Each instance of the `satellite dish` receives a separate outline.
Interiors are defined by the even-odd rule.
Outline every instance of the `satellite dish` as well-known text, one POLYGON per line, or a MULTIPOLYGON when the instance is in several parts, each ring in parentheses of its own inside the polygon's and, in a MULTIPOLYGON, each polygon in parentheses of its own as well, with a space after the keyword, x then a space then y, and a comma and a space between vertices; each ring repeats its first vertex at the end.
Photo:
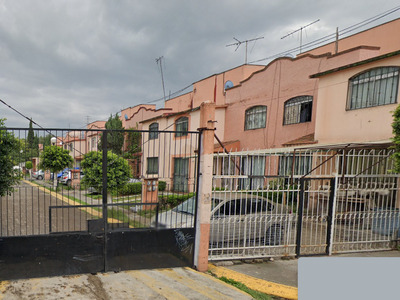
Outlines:
POLYGON ((126 113, 125 116, 125 120, 128 120, 128 117, 126 113))
POLYGON ((229 80, 225 83, 224 88, 225 90, 233 87, 235 85, 232 83, 233 82, 229 80))

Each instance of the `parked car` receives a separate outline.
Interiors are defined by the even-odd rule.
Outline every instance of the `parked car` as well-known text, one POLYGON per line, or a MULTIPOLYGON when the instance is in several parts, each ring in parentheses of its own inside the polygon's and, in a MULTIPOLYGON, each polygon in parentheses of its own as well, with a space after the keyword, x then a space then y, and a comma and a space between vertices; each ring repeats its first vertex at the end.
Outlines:
MULTIPOLYGON (((69 186, 71 185, 71 170, 67 170, 69 171, 65 171, 62 175, 60 181, 61 183, 66 185, 69 186)), ((84 175, 83 171, 81 169, 80 171, 80 178, 82 179, 84 175)))
POLYGON ((43 170, 39 170, 37 171, 32 173, 32 177, 38 180, 43 180, 45 175, 44 171, 43 170))
MULTIPOLYGON (((276 203, 260 196, 244 193, 235 192, 229 193, 214 192, 212 196, 212 205, 210 225, 210 244, 219 244, 224 242, 241 241, 245 240, 250 241, 257 241, 263 245, 278 245, 283 243, 285 232, 285 227, 291 215, 289 206, 276 203)), ((158 222, 154 216, 152 225, 161 228, 181 228, 194 226, 195 197, 192 197, 171 210, 158 215, 158 222)))

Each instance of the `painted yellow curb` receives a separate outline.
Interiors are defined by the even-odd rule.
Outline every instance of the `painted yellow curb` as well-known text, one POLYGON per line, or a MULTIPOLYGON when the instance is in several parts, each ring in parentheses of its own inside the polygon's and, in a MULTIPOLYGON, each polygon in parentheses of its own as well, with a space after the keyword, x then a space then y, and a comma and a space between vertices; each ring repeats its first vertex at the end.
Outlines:
POLYGON ((0 281, 0 299, 3 299, 4 296, 3 293, 5 291, 9 284, 9 281, 0 281))
MULTIPOLYGON (((36 187, 40 190, 51 195, 51 196, 55 196, 56 198, 72 206, 78 206, 83 204, 78 203, 73 200, 63 196, 57 193, 58 192, 51 191, 47 189, 29 181, 25 180, 22 180, 26 183, 32 186, 36 187)), ((91 215, 97 217, 102 217, 102 213, 98 211, 91 208, 79 207, 77 208, 79 209, 86 212, 91 215)), ((122 221, 116 219, 110 218, 107 219, 109 223, 122 223, 122 221)), ((130 228, 134 228, 130 225, 129 226, 130 228)))
POLYGON ((275 283, 263 280, 239 273, 229 269, 222 267, 217 267, 210 263, 208 266, 209 271, 218 277, 225 277, 236 281, 245 284, 248 288, 267 294, 282 297, 287 299, 296 300, 298 299, 298 288, 293 287, 275 283))

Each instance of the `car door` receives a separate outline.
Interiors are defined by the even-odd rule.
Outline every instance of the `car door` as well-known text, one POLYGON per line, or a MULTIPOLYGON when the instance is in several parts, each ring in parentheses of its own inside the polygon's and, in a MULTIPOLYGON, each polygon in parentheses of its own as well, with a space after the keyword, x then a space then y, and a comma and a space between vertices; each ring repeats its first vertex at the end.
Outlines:
POLYGON ((213 209, 211 218, 210 237, 210 243, 223 243, 236 241, 240 241, 244 240, 246 236, 245 227, 245 214, 246 210, 245 205, 240 198, 238 199, 232 199, 225 201, 217 206, 213 209))

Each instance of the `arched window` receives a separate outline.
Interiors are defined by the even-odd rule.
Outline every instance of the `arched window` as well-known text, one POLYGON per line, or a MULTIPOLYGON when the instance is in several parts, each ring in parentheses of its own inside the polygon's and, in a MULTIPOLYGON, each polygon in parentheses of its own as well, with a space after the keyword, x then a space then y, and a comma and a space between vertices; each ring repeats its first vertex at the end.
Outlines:
POLYGON ((245 115, 245 130, 249 130, 253 129, 264 128, 266 127, 266 119, 267 107, 265 106, 256 106, 250 108, 246 110, 245 115))
POLYGON ((299 96, 286 101, 284 107, 284 125, 295 124, 299 123, 310 122, 312 117, 312 106, 313 96, 299 96))
POLYGON ((347 109, 349 110, 397 103, 399 79, 399 67, 382 67, 378 68, 375 68, 362 73, 349 79, 349 88, 347 109))
POLYGON ((175 125, 176 123, 176 131, 180 131, 181 132, 176 132, 175 136, 177 137, 186 136, 188 135, 187 130, 188 132, 188 117, 180 117, 180 118, 176 120, 175 125))
POLYGON ((158 123, 153 123, 149 125, 149 139, 158 139, 158 135, 159 125, 158 123))

